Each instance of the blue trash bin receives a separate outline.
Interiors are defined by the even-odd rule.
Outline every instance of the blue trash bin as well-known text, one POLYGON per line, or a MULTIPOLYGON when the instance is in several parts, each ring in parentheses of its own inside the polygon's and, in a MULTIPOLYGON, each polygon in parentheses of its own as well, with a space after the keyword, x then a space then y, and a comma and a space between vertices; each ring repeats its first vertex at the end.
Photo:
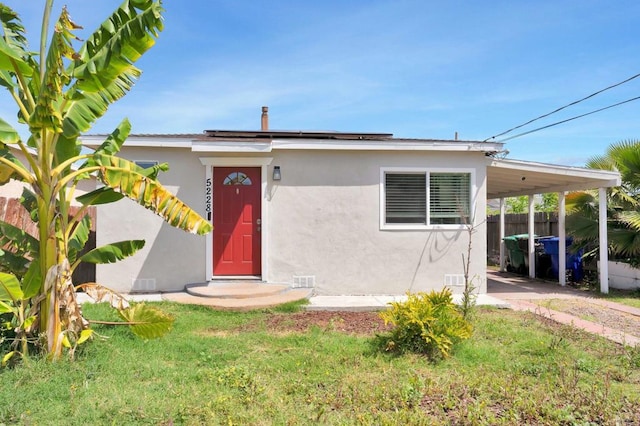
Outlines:
MULTIPOLYGON (((569 253, 569 247, 572 243, 572 238, 568 237, 566 239, 566 251, 565 255, 566 263, 566 270, 571 272, 571 277, 574 282, 580 282, 583 277, 583 264, 582 260, 583 250, 580 250, 576 253, 569 253)), ((551 275, 556 279, 558 279, 559 273, 559 237, 550 237, 548 238, 540 239, 540 243, 543 245, 545 253, 549 254, 551 258, 551 275)))

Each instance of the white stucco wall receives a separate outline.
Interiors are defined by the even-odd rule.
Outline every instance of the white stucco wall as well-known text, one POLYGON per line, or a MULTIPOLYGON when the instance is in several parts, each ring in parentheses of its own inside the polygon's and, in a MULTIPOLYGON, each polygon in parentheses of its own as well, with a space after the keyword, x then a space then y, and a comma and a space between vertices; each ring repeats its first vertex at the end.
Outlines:
MULTIPOLYGON (((291 282, 294 276, 314 276, 316 292, 320 294, 401 294, 407 291, 418 291, 441 288, 446 274, 463 274, 462 253, 466 253, 469 235, 466 230, 447 230, 435 229, 414 231, 380 230, 380 167, 474 168, 482 164, 483 154, 423 152, 398 153, 382 152, 314 152, 290 151, 278 153, 271 164, 281 166, 282 180, 276 183, 270 182, 269 207, 269 280, 279 282, 291 282)), ((485 207, 485 169, 481 166, 474 172, 478 187, 475 206, 477 227, 472 244, 474 254, 470 274, 477 277, 476 284, 482 292, 486 291, 485 269, 486 233, 484 221, 485 207)), ((453 287, 455 293, 462 289, 453 287)))
MULTIPOLYGON (((133 256, 117 263, 105 265, 96 265, 96 282, 122 292, 182 290, 187 283, 200 282, 205 280, 205 237, 192 234, 171 227, 152 212, 125 198, 115 203, 98 206, 97 246, 122 240, 141 239, 146 241, 145 247, 133 256)), ((159 175, 160 182, 168 189, 200 214, 204 212, 203 190, 205 170, 195 155, 185 149, 153 149, 136 147, 123 149, 122 156, 134 161, 148 161, 169 162, 170 170, 159 175)))
MULTIPOLYGON (((479 290, 486 293, 485 265, 486 241, 485 215, 486 173, 483 153, 421 151, 405 152, 278 150, 263 155, 274 158, 269 167, 264 201, 269 214, 261 227, 266 234, 266 263, 263 281, 293 284, 294 277, 314 277, 316 294, 395 294, 441 288, 446 274, 463 275, 462 253, 466 253, 469 233, 463 229, 405 231, 380 229, 380 167, 455 168, 474 170, 476 231, 473 235, 471 273, 479 290), (281 166, 282 180, 274 183, 270 177, 273 166, 281 166)), ((159 218, 128 200, 99 207, 98 245, 123 239, 140 238, 147 240, 147 246, 135 256, 123 262, 97 267, 97 281, 123 291, 180 290, 188 283, 206 281, 206 237, 195 236, 169 227, 159 218)), ((200 163, 200 157, 243 157, 239 154, 193 153, 186 149, 168 148, 129 148, 125 146, 120 154, 133 160, 169 161, 172 170, 160 175, 160 180, 199 213, 204 214, 204 183, 206 167, 200 163)), ((453 287, 454 292, 460 292, 462 287, 453 287)), ((262 154, 247 154, 256 157, 262 154)))

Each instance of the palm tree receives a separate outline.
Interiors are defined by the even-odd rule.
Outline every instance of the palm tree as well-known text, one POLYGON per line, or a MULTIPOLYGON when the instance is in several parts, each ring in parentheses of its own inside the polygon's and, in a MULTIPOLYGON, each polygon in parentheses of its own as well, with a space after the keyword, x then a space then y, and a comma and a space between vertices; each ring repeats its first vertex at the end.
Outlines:
MULTIPOLYGON (((0 254, 0 266, 5 272, 0 273, 0 313, 12 313, 24 356, 28 351, 28 344, 40 336, 43 350, 55 359, 61 356, 63 345, 73 348, 91 335, 89 324, 82 314, 70 276, 80 261, 98 263, 113 262, 133 254, 143 246, 144 240, 125 241, 98 248, 84 255, 79 254, 87 240, 90 223, 84 213, 89 206, 118 200, 126 196, 161 216, 172 225, 201 235, 211 230, 210 224, 164 188, 156 179, 158 173, 169 168, 165 163, 146 170, 116 155, 131 130, 126 118, 94 153, 82 153, 79 136, 90 129, 111 104, 123 97, 142 73, 134 64, 153 45, 163 26, 161 0, 125 0, 78 49, 74 48, 76 26, 65 7, 58 18, 50 42, 46 42, 53 0, 45 0, 42 31, 38 53, 28 49, 24 28, 16 12, 0 2, 0 23, 2 30, 0 41, 0 82, 17 105, 19 122, 28 128, 29 139, 24 141, 16 129, 0 118, 0 184, 12 179, 23 182, 25 187, 21 201, 38 225, 38 236, 33 237, 6 223, 0 223, 0 246, 13 248, 0 254), (74 196, 79 181, 94 177, 105 186, 81 197, 74 196), (77 214, 70 216, 70 203, 75 197, 83 206, 77 214), (25 165, 12 154, 17 151, 27 160, 25 165)), ((138 306, 128 307, 121 298, 96 284, 84 284, 82 288, 99 299, 107 297, 120 309, 123 319, 140 334, 159 335, 170 326, 171 319, 152 309, 138 306)))
MULTIPOLYGON (((640 259, 640 141, 634 140, 627 140, 610 145, 605 155, 593 157, 585 164, 588 168, 618 171, 621 175, 622 186, 609 189, 607 196, 608 231, 609 253, 613 258, 640 259)), ((585 247, 590 248, 597 247, 598 241, 598 195, 591 191, 570 193, 567 197, 567 228, 569 235, 573 236, 576 247, 585 247)))

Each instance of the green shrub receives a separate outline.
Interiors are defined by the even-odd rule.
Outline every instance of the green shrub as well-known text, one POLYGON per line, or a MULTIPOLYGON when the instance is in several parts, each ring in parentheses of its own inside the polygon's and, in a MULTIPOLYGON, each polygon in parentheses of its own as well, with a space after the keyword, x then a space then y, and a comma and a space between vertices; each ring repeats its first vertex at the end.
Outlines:
POLYGON ((386 350, 400 353, 411 352, 424 354, 433 360, 448 357, 454 344, 470 337, 472 329, 471 324, 462 316, 453 302, 451 291, 446 288, 440 291, 432 291, 428 293, 407 293, 408 299, 403 302, 392 302, 390 309, 381 312, 380 316, 386 323, 394 326, 388 335, 380 336, 386 350))

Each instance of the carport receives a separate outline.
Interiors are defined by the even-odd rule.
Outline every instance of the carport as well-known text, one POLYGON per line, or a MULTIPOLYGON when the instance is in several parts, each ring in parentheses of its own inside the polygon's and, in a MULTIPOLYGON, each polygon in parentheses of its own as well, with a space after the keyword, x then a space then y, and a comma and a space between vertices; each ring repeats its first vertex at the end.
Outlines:
MULTIPOLYGON (((504 239, 505 219, 505 198, 525 195, 529 195, 528 212, 528 235, 534 235, 534 195, 554 192, 558 192, 558 203, 559 253, 565 253, 566 249, 565 214, 566 216, 565 197, 566 192, 598 189, 599 196, 599 265, 600 291, 608 294, 607 206, 606 189, 621 185, 621 178, 618 172, 555 165, 515 160, 491 158, 487 168, 487 199, 500 199, 500 242, 504 239)), ((529 276, 535 278, 535 265, 534 238, 528 238, 529 276)), ((566 256, 559 256, 559 283, 566 286, 566 256)), ((505 249, 503 241, 500 248, 500 271, 505 269, 505 249)))

